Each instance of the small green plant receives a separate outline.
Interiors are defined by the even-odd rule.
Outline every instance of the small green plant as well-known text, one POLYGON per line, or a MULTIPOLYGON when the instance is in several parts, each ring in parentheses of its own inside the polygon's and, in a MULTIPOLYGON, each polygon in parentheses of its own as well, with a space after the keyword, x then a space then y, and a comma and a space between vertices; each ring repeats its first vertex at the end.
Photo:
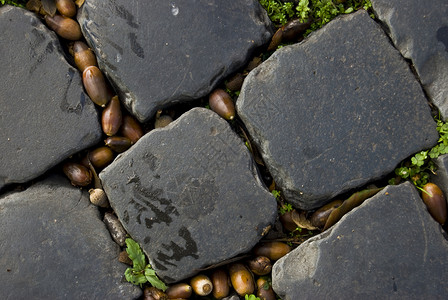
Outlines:
POLYGON ((282 215, 293 210, 294 209, 290 203, 284 203, 284 204, 280 206, 279 211, 280 214, 282 215))
POLYGON ((23 0, 0 0, 0 6, 5 5, 10 5, 24 8, 26 4, 27 1, 23 0))
MULTIPOLYGON (((421 189, 429 180, 430 173, 435 173, 436 169, 436 165, 432 160, 443 154, 448 154, 448 123, 443 122, 439 116, 436 120, 437 124, 437 129, 439 136, 438 144, 429 150, 421 151, 410 158, 410 160, 403 162, 399 167, 395 169, 395 174, 403 179, 412 181, 415 186, 421 189)), ((394 179, 390 179, 389 183, 394 185, 394 179)))
POLYGON ((125 272, 125 277, 127 281, 135 285, 140 285, 140 288, 144 283, 149 282, 153 286, 161 290, 165 291, 167 287, 157 276, 154 271, 149 264, 146 263, 146 259, 144 254, 139 245, 133 239, 127 238, 125 242, 127 247, 126 250, 130 259, 132 260, 133 264, 133 268, 128 268, 125 272))
POLYGON ((278 200, 280 200, 281 194, 282 193, 278 190, 274 190, 276 189, 272 190, 272 192, 271 192, 274 197, 278 200))
POLYGON ((283 25, 288 21, 296 16, 304 22, 311 18, 312 22, 310 29, 308 30, 306 34, 320 28, 337 16, 341 14, 348 14, 363 8, 368 11, 372 6, 370 0, 349 0, 345 1, 341 0, 300 0, 296 6, 291 2, 285 2, 278 0, 259 0, 260 4, 265 8, 272 22, 278 25, 283 25))
POLYGON ((247 295, 246 293, 245 298, 245 300, 262 300, 258 297, 257 297, 253 294, 247 295))

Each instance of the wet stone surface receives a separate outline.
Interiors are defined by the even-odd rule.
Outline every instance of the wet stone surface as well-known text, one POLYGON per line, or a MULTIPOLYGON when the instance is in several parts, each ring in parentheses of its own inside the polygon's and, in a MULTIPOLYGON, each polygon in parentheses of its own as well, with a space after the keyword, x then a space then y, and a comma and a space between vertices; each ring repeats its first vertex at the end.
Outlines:
POLYGON ((164 0, 131 2, 124 0, 111 1, 91 0, 84 3, 78 15, 78 19, 85 37, 97 55, 100 67, 107 75, 118 91, 120 99, 139 120, 143 121, 153 117, 156 109, 171 104, 197 99, 210 93, 215 86, 246 63, 254 49, 268 42, 272 34, 270 19, 256 0, 232 0, 168 1, 164 0))
POLYGON ((307 38, 304 42, 280 49, 246 77, 240 96, 237 101, 237 111, 255 140, 272 175, 289 202, 298 207, 307 210, 321 206, 340 193, 359 186, 392 172, 398 163, 417 151, 429 148, 437 142, 438 137, 435 124, 420 86, 397 50, 393 48, 384 32, 363 10, 333 21, 307 38))
POLYGON ((258 177, 255 164, 244 144, 225 121, 212 111, 202 108, 195 108, 186 113, 167 127, 149 132, 129 150, 121 155, 108 167, 101 172, 100 176, 111 205, 127 231, 142 247, 148 256, 151 264, 159 276, 168 283, 178 281, 193 275, 197 270, 249 251, 261 239, 263 230, 274 221, 277 213, 275 198, 269 193, 258 177))
POLYGON ((84 93, 79 72, 66 62, 56 35, 48 30, 35 15, 20 8, 5 6, 0 8, 0 27, 2 31, 0 38, 0 63, 1 67, 0 78, 0 167, 0 188, 9 183, 26 182, 40 175, 69 156, 99 142, 101 132, 96 111, 88 96, 84 93))
POLYGON ((118 262, 119 246, 115 244, 101 219, 97 208, 89 203, 88 192, 82 192, 77 188, 71 187, 68 180, 54 175, 32 186, 23 192, 8 193, 0 198, 0 253, 0 299, 133 299, 141 296, 141 290, 129 283, 122 281, 126 265, 118 262))
POLYGON ((448 292, 448 284, 446 280, 448 273, 448 237, 437 222, 432 219, 415 188, 409 182, 398 186, 389 186, 342 218, 339 222, 327 231, 306 241, 290 253, 276 262, 273 268, 272 278, 274 291, 284 300, 302 299, 393 299, 444 299, 448 292))
POLYGON ((448 77, 448 2, 444 0, 437 0, 429 2, 424 5, 419 0, 372 0, 373 9, 378 17, 387 27, 392 41, 403 56, 411 60, 425 90, 430 98, 439 109, 446 120, 448 116, 448 87, 447 83, 448 77))

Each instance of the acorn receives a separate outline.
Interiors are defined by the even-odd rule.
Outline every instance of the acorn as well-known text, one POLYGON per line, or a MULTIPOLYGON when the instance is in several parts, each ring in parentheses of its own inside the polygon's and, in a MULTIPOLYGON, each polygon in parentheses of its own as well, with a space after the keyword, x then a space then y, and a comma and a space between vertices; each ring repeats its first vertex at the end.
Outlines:
POLYGON ((84 42, 80 41, 76 41, 73 45, 73 54, 75 63, 78 69, 82 72, 88 67, 91 66, 97 66, 97 62, 95 54, 93 52, 84 42))
POLYGON ((124 250, 120 252, 118 257, 118 261, 122 263, 126 264, 130 266, 133 266, 133 262, 129 257, 129 256, 126 250, 124 250))
POLYGON ((162 128, 166 126, 172 122, 173 120, 171 116, 167 115, 162 115, 162 111, 160 110, 159 110, 156 115, 155 123, 154 124, 154 128, 162 128))
POLYGON ((217 299, 221 299, 226 297, 228 296, 230 291, 229 278, 226 271, 223 269, 216 269, 211 273, 210 278, 211 280, 213 285, 213 289, 212 293, 213 297, 217 299))
POLYGON ((428 183, 423 186, 422 198, 426 205, 429 212, 436 221, 442 225, 445 224, 447 217, 447 203, 444 195, 440 188, 436 184, 432 183, 428 183))
POLYGON ((284 229, 291 232, 297 229, 297 224, 293 221, 292 216, 292 211, 286 211, 285 213, 280 215, 279 218, 280 221, 284 229))
POLYGON ((186 283, 178 283, 171 286, 166 289, 165 294, 167 295, 168 299, 186 299, 191 297, 193 291, 191 286, 186 283))
POLYGON ((200 274, 195 276, 191 279, 190 284, 193 290, 197 295, 201 296, 205 296, 209 295, 212 291, 213 289, 213 285, 209 277, 203 274, 200 274))
POLYGON ((120 102, 118 96, 114 96, 109 102, 102 112, 102 117, 101 122, 103 131, 106 135, 111 136, 115 135, 118 131, 122 123, 122 114, 120 106, 120 102))
POLYGON ((64 39, 71 40, 75 41, 81 39, 82 35, 79 24, 74 20, 70 18, 63 16, 59 15, 55 15, 52 17, 46 14, 44 18, 50 29, 51 29, 64 39))
POLYGON ((262 275, 266 275, 270 273, 272 269, 272 265, 270 260, 268 257, 264 256, 257 256, 247 261, 247 265, 249 268, 254 274, 262 276, 262 275))
POLYGON ((248 294, 253 294, 255 290, 255 285, 252 273, 246 268, 246 266, 240 263, 235 263, 230 265, 229 270, 230 281, 231 281, 233 287, 240 297, 244 297, 248 294))
POLYGON ((104 142, 105 142, 106 146, 110 147, 112 150, 118 153, 121 153, 125 151, 130 148, 131 144, 131 140, 129 138, 118 136, 112 136, 107 138, 104 142))
POLYGON ((257 287, 257 292, 256 296, 260 298, 262 300, 276 300, 276 297, 271 285, 269 283, 266 279, 262 278, 258 278, 256 283, 257 287))
POLYGON ((108 147, 107 146, 103 146, 92 150, 89 154, 89 159, 93 166, 100 169, 105 167, 110 164, 113 160, 114 158, 114 154, 112 150, 108 147))
POLYGON ((211 109, 226 120, 232 120, 235 116, 235 107, 232 99, 228 93, 221 89, 216 89, 210 94, 209 99, 209 104, 211 109))
POLYGON ((57 9, 63 16, 71 18, 71 17, 75 16, 76 12, 76 8, 75 4, 73 0, 56 0, 56 7, 57 9))
POLYGON ((123 117, 122 124, 120 131, 122 135, 130 139, 132 144, 136 143, 143 135, 143 131, 141 126, 140 125, 137 120, 135 120, 132 116, 128 115, 124 115, 123 117))
POLYGON ((256 256, 265 256, 272 260, 277 260, 285 255, 291 251, 291 247, 285 243, 281 242, 266 242, 268 243, 263 243, 259 244, 255 247, 253 251, 256 256))
POLYGON ((102 107, 106 106, 110 99, 110 94, 105 78, 100 70, 95 66, 90 66, 85 68, 82 75, 83 79, 83 83, 88 95, 93 102, 98 105, 102 107))
POLYGON ((335 200, 323 206, 314 212, 311 216, 310 221, 313 226, 317 227, 322 229, 325 225, 328 218, 332 211, 341 205, 344 202, 341 200, 335 200))
POLYGON ((108 212, 106 212, 104 216, 103 222, 105 223, 109 231, 111 236, 116 243, 122 247, 125 245, 125 241, 126 239, 127 233, 123 226, 116 216, 112 213, 108 212))
POLYGON ((96 206, 102 207, 105 208, 109 207, 107 196, 103 190, 99 188, 94 188, 96 189, 90 189, 89 192, 89 196, 90 202, 96 206))
POLYGON ((225 84, 226 88, 232 91, 237 91, 241 90, 241 89, 244 79, 243 75, 241 73, 237 73, 235 74, 227 80, 225 84))
POLYGON ((72 162, 68 162, 63 165, 63 170, 64 174, 68 177, 71 182, 72 185, 77 186, 86 186, 90 184, 92 179, 91 171, 84 166, 80 164, 72 162))
POLYGON ((143 295, 144 293, 144 300, 166 300, 168 299, 166 294, 162 291, 154 287, 146 287, 144 290, 143 295))

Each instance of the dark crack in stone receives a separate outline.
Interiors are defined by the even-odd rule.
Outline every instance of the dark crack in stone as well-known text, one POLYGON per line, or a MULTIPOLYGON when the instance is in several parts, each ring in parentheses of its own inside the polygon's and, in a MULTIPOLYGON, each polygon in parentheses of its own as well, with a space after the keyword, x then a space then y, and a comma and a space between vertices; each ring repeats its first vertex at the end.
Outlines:
POLYGON ((448 114, 448 10, 448 2, 445 0, 434 0, 423 4, 417 0, 396 0, 392 1, 384 0, 372 0, 373 9, 379 20, 383 22, 387 28, 391 39, 397 48, 405 58, 410 59, 428 96, 439 109, 443 117, 447 120, 448 114))

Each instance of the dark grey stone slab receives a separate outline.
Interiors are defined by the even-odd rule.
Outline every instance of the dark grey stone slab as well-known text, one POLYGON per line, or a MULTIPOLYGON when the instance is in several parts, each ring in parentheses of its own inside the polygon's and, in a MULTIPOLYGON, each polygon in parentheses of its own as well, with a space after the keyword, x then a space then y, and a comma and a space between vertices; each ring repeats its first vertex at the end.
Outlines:
POLYGON ((448 292, 448 243, 446 234, 428 212, 415 188, 409 182, 398 186, 389 186, 342 218, 339 222, 327 231, 308 240, 274 264, 272 273, 273 289, 283 300, 308 299, 445 299, 448 292))
POLYGON ((199 269, 249 251, 261 238, 264 229, 275 221, 277 212, 275 199, 261 182, 253 159, 244 144, 232 130, 226 121, 210 110, 202 108, 195 108, 184 114, 177 120, 166 127, 151 131, 142 138, 129 150, 117 157, 115 161, 99 174, 111 204, 126 230, 142 247, 158 275, 168 283, 178 281, 197 273, 199 269))
POLYGON ((283 47, 247 76, 237 103, 237 111, 255 140, 271 173, 289 201, 295 206, 307 210, 321 206, 337 194, 358 187, 393 171, 397 164, 410 155, 435 144, 438 137, 435 123, 430 114, 430 110, 421 88, 398 51, 394 49, 381 29, 363 10, 334 20, 299 44, 283 47))
POLYGON ((270 21, 266 13, 256 0, 195 0, 173 1, 160 0, 131 2, 126 0, 107 1, 91 0, 84 3, 78 15, 78 19, 85 37, 98 56, 99 65, 117 89, 121 99, 132 113, 141 121, 148 120, 161 107, 176 103, 200 98, 210 93, 218 83, 244 65, 255 48, 268 42, 272 34, 270 21))
POLYGON ((427 94, 441 112, 442 116, 447 120, 448 114, 448 3, 446 0, 436 0, 423 3, 417 0, 372 0, 373 9, 379 20, 386 24, 392 41, 403 56, 411 60, 414 67, 427 94))
POLYGON ((4 5, 0 10, 0 27, 3 31, 0 35, 0 107, 0 190, 5 184, 28 181, 40 175, 69 156, 100 141, 101 132, 95 107, 83 90, 79 72, 66 62, 56 35, 48 30, 34 14, 23 9, 4 5))
POLYGON ((11 193, 0 198, 0 299, 133 299, 141 296, 141 289, 122 280, 126 266, 118 261, 119 247, 112 240, 99 215, 98 209, 89 202, 88 193, 70 186, 69 181, 64 178, 54 176, 30 187, 22 192, 11 193))

